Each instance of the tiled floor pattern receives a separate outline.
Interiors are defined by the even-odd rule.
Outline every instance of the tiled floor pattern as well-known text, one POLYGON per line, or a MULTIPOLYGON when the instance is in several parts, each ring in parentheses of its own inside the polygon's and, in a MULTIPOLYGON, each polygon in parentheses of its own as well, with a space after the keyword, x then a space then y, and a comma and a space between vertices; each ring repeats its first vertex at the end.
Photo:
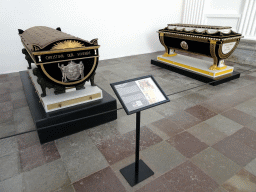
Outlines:
MULTIPOLYGON (((122 168, 134 162, 135 142, 135 115, 127 116, 123 110, 119 110, 117 120, 40 146, 37 133, 33 132, 6 139, 0 140, 0 191, 17 192, 21 191, 32 192, 56 191, 61 192, 125 191, 152 192, 162 191, 179 192, 256 192, 256 67, 242 74, 239 79, 215 87, 207 85, 176 94, 173 93, 195 87, 203 83, 157 67, 150 64, 150 60, 163 53, 162 52, 147 54, 100 61, 95 79, 96 83, 112 95, 115 96, 109 84, 110 83, 146 75, 152 74, 171 100, 170 102, 141 112, 141 125, 140 157, 156 173, 146 180, 133 187, 128 184, 119 171, 122 168)), ((0 75, 0 137, 2 137, 35 129, 34 124, 25 97, 19 73, 0 75)), ((237 70, 244 71, 243 66, 236 63, 227 63, 235 66, 237 70)), ((117 107, 121 107, 119 101, 117 107)))

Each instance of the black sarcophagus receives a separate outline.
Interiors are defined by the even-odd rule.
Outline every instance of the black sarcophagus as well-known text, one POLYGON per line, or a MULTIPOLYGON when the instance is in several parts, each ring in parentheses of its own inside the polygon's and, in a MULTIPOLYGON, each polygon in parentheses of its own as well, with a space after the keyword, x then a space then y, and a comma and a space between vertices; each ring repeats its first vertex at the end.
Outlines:
POLYGON ((165 47, 166 54, 162 55, 168 57, 175 56, 174 50, 178 50, 190 52, 203 55, 209 57, 213 57, 213 64, 210 68, 210 70, 220 70, 225 68, 224 59, 228 58, 234 51, 239 43, 239 42, 242 37, 242 35, 231 30, 231 27, 225 26, 211 26, 203 25, 181 24, 168 24, 167 27, 158 31, 161 44, 165 47))
POLYGON ((97 69, 99 55, 98 50, 99 46, 96 39, 91 40, 90 42, 62 32, 60 28, 54 29, 43 26, 36 26, 28 29, 24 31, 19 29, 19 35, 25 48, 21 51, 24 53, 29 64, 29 68, 31 68, 31 63, 36 63, 37 68, 33 69, 33 73, 38 77, 37 81, 40 85, 42 89, 42 97, 46 96, 45 88, 47 87, 55 89, 55 94, 64 93, 67 87, 75 87, 77 90, 84 89, 84 85, 87 80, 90 80, 91 84, 94 85, 94 78, 96 67, 97 69))

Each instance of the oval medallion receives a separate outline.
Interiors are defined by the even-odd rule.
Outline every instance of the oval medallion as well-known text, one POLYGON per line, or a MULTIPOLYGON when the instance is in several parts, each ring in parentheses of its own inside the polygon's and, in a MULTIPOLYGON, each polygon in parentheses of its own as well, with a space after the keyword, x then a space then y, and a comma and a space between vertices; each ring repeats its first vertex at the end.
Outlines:
POLYGON ((180 44, 181 47, 186 50, 188 49, 188 44, 184 41, 183 40, 180 44))

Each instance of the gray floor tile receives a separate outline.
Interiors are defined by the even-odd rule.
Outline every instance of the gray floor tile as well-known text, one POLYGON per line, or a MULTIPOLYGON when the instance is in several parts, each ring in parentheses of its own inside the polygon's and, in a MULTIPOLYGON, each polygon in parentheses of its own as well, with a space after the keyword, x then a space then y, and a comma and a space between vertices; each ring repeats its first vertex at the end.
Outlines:
POLYGON ((0 191, 3 192, 22 192, 24 191, 23 180, 23 174, 18 174, 20 175, 17 175, 13 177, 2 182, 0 182, 0 191))
POLYGON ((187 130, 190 133, 196 137, 200 140, 204 142, 210 146, 221 140, 227 136, 226 134, 211 126, 203 122, 194 126, 187 130))
POLYGON ((12 138, 1 139, 0 142, 0 157, 16 152, 18 152, 18 146, 17 142, 16 137, 10 137, 12 138))
POLYGON ((64 163, 67 168, 67 171, 72 183, 106 167, 108 166, 108 164, 104 156, 103 156, 90 138, 85 131, 72 135, 58 140, 56 140, 56 144, 62 159, 64 163))
POLYGON ((167 142, 163 141, 164 142, 159 143, 148 148, 142 151, 141 154, 145 160, 146 161, 150 164, 154 172, 158 172, 158 173, 162 174, 166 172, 180 164, 185 161, 186 161, 186 159, 182 154, 169 144, 167 142))
POLYGON ((221 115, 217 115, 205 121, 205 123, 224 133, 227 135, 230 135, 242 128, 243 126, 225 117, 221 115))
POLYGON ((251 173, 256 176, 256 159, 253 160, 248 164, 245 166, 245 169, 251 173))
POLYGON ((24 173, 24 177, 25 189, 26 192, 47 191, 54 191, 62 187, 63 186, 70 185, 71 183, 64 164, 60 159, 47 164, 45 164, 30 171, 24 173))
POLYGON ((0 157, 0 181, 3 181, 12 177, 19 174, 20 172, 20 160, 18 152, 13 152, 13 153, 5 155, 5 156, 0 157))
POLYGON ((256 117, 256 98, 253 99, 248 101, 243 102, 243 103, 236 106, 235 108, 243 112, 253 116, 256 117))
POLYGON ((223 183, 230 178, 237 172, 242 168, 234 162, 229 159, 214 149, 210 147, 195 156, 191 159, 192 162, 203 170, 209 175, 217 181, 217 183, 221 185, 223 183))

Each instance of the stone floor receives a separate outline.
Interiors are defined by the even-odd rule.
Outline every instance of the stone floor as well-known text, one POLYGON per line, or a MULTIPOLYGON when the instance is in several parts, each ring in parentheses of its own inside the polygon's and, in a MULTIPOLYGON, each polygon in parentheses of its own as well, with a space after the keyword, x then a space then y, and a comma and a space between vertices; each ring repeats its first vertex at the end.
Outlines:
MULTIPOLYGON (((20 191, 33 192, 46 192, 56 191, 61 192, 100 191, 139 191, 202 192, 249 191, 256 192, 256 67, 229 62, 237 71, 241 72, 241 78, 214 87, 155 66, 149 63, 163 52, 153 53, 100 61, 95 79, 97 84, 115 97, 109 83, 152 74, 171 100, 170 102, 147 110, 141 113, 142 120, 140 154, 141 159, 154 171, 154 175, 132 188, 119 172, 120 169, 134 162, 135 144, 135 115, 127 116, 123 109, 118 110, 118 119, 113 121, 46 144, 40 145, 37 133, 33 132, 0 140, 0 191, 16 192, 20 191)), ((2 137, 35 129, 31 114, 26 101, 19 73, 0 75, 0 137, 2 137)), ((117 107, 121 107, 119 101, 117 107)))

